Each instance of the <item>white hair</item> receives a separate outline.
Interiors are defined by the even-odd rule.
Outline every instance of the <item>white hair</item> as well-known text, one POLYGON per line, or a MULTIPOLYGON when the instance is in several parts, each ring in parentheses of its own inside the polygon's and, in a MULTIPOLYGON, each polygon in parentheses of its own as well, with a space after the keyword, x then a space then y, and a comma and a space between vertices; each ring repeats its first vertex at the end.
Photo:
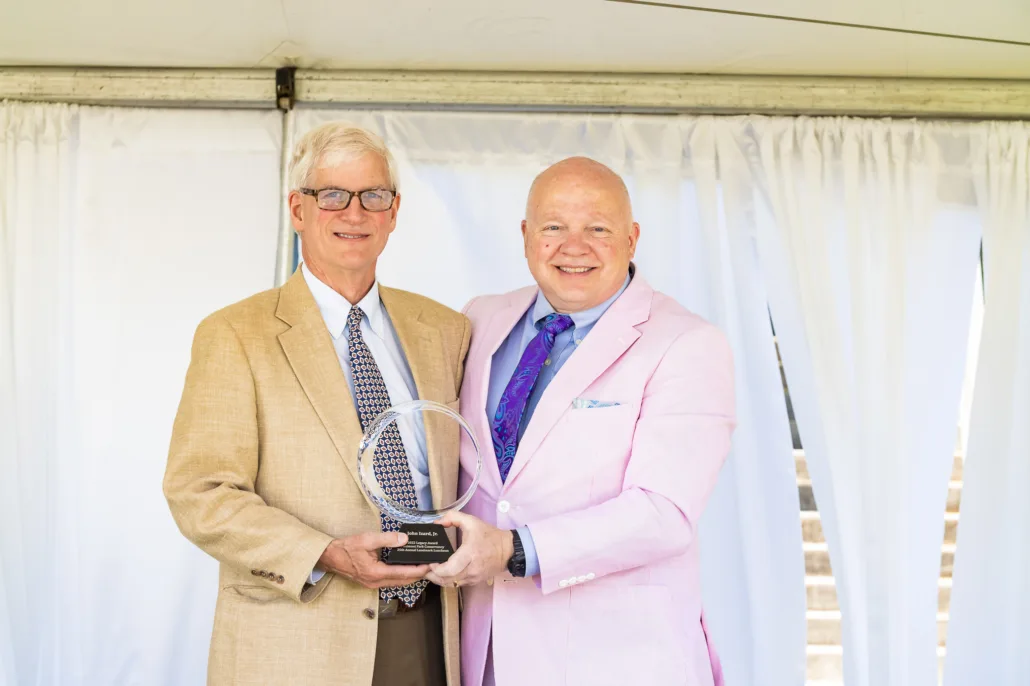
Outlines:
POLYGON ((374 133, 349 122, 330 122, 308 132, 299 140, 294 149, 289 168, 289 182, 291 190, 298 190, 308 184, 312 173, 315 169, 334 166, 351 161, 368 153, 374 153, 382 159, 387 167, 392 190, 399 190, 398 179, 395 160, 382 139, 374 133))

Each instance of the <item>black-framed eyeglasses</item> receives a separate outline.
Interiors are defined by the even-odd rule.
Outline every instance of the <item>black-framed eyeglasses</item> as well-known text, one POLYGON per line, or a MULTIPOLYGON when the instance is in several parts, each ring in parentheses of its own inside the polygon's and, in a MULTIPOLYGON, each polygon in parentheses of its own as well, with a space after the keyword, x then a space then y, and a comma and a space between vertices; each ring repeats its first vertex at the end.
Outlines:
POLYGON ((368 212, 381 212, 389 210, 392 206, 397 195, 395 191, 387 189, 376 188, 359 191, 351 191, 343 189, 330 187, 321 189, 300 188, 299 192, 316 198, 317 206, 321 209, 331 211, 338 211, 346 209, 354 196, 358 196, 360 205, 368 212))

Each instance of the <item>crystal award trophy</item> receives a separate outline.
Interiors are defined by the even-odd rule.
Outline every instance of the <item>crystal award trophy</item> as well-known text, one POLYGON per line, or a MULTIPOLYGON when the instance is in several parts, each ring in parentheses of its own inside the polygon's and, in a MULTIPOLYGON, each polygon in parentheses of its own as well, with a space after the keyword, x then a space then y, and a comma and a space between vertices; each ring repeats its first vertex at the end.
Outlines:
POLYGON ((381 512, 401 522, 400 531, 408 536, 408 542, 402 547, 389 549, 384 560, 389 564, 406 564, 415 565, 446 561, 454 552, 444 527, 434 522, 450 511, 459 510, 468 503, 477 488, 482 467, 482 457, 477 439, 469 424, 460 414, 443 404, 427 400, 415 400, 396 405, 383 412, 371 422, 364 433, 358 449, 358 470, 360 483, 366 495, 381 512), (460 432, 464 432, 471 443, 476 461, 474 476, 466 490, 450 503, 434 509, 430 494, 432 485, 452 492, 458 484, 459 463, 456 455, 445 462, 447 473, 442 479, 444 484, 433 484, 426 455, 412 457, 412 445, 426 445, 426 429, 430 426, 435 436, 457 433, 452 449, 457 453, 460 443, 460 432), (395 426, 407 451, 407 465, 411 472, 416 498, 405 503, 388 494, 383 484, 388 483, 392 475, 385 469, 381 456, 377 465, 376 452, 383 434, 395 426))

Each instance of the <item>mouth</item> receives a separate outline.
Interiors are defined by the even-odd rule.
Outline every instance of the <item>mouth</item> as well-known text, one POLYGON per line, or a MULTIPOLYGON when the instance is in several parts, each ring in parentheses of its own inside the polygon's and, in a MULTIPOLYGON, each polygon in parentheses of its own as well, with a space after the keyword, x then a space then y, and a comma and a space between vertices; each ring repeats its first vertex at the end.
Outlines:
POLYGON ((334 236, 340 239, 347 240, 358 240, 368 238, 367 234, 350 233, 346 233, 334 232, 334 236))
POLYGON ((573 276, 582 276, 588 274, 598 267, 580 266, 567 266, 555 265, 555 268, 562 273, 573 276))

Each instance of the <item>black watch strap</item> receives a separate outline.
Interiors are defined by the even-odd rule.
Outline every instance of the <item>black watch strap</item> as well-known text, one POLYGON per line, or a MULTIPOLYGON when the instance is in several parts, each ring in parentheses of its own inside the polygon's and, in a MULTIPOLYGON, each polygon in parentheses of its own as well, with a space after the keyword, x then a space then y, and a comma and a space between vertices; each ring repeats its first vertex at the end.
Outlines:
POLYGON ((513 556, 508 560, 507 568, 510 574, 515 577, 525 577, 526 573, 526 558, 522 542, 517 530, 512 530, 513 544, 513 556))

